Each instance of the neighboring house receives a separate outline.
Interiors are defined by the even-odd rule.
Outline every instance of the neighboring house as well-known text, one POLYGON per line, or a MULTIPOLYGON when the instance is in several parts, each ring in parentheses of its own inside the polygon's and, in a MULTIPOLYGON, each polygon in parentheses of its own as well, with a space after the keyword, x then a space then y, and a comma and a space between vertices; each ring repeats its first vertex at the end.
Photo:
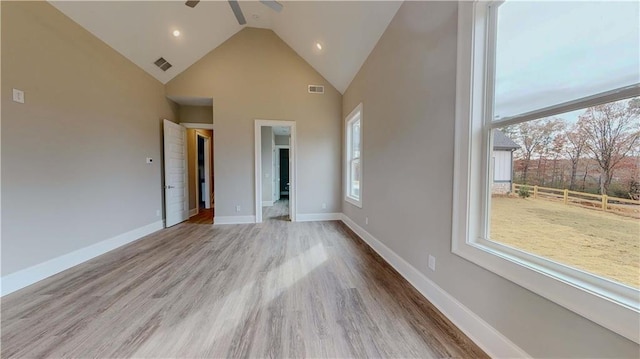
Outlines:
POLYGON ((513 152, 521 147, 508 137, 502 132, 494 129, 492 162, 494 174, 494 180, 492 188, 492 194, 505 194, 511 191, 513 176, 513 152))

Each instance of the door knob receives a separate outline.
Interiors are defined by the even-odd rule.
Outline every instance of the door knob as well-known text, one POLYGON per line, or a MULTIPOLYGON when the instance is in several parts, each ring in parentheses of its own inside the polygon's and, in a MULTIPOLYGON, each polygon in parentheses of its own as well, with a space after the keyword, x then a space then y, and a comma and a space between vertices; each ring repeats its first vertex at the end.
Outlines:
POLYGON ((167 188, 169 189, 176 188, 174 186, 168 185, 167 188))

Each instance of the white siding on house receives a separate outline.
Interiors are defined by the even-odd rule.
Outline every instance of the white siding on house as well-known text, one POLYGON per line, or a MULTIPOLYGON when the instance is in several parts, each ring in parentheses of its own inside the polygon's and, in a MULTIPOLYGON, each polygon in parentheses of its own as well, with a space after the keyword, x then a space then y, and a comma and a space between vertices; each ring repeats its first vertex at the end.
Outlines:
POLYGON ((494 177, 494 181, 511 181, 512 167, 511 151, 498 150, 494 150, 493 153, 494 177))

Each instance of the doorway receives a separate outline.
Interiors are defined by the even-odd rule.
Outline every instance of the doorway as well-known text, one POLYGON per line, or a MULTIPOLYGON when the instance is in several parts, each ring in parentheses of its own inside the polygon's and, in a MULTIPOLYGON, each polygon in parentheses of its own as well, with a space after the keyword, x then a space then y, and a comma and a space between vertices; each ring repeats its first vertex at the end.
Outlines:
POLYGON ((196 128, 187 128, 188 148, 188 172, 190 188, 189 193, 189 208, 190 222, 205 223, 209 224, 213 223, 215 204, 214 190, 213 151, 214 131, 210 129, 196 128))
POLYGON ((280 121, 256 120, 255 129, 255 148, 256 152, 255 159, 255 179, 256 189, 255 193, 256 211, 256 223, 275 220, 284 221, 295 221, 296 214, 295 188, 295 121, 280 121))

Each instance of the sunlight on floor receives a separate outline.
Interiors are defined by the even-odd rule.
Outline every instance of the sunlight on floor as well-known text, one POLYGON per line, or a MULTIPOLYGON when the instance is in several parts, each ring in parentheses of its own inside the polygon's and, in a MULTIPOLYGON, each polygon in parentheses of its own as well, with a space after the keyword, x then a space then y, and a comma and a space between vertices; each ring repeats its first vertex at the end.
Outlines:
MULTIPOLYGON (((257 307, 250 301, 259 301, 257 308, 263 308, 284 293, 318 267, 328 260, 328 256, 322 244, 317 244, 297 256, 290 259, 276 268, 270 271, 262 278, 253 279, 241 288, 235 290, 227 295, 223 299, 209 305, 203 305, 201 310, 185 318, 181 319, 178 325, 164 331, 154 333, 132 357, 143 357, 162 352, 169 358, 173 354, 189 352, 188 348, 183 348, 180 343, 189 343, 189 347, 210 348, 214 346, 215 342, 234 332, 239 327, 251 320, 251 312, 246 312, 246 308, 253 308, 257 307), (198 331, 193 331, 193 328, 202 328, 198 331), (192 345, 198 341, 198 345, 192 345)), ((196 356, 208 356, 204 352, 196 356)))

